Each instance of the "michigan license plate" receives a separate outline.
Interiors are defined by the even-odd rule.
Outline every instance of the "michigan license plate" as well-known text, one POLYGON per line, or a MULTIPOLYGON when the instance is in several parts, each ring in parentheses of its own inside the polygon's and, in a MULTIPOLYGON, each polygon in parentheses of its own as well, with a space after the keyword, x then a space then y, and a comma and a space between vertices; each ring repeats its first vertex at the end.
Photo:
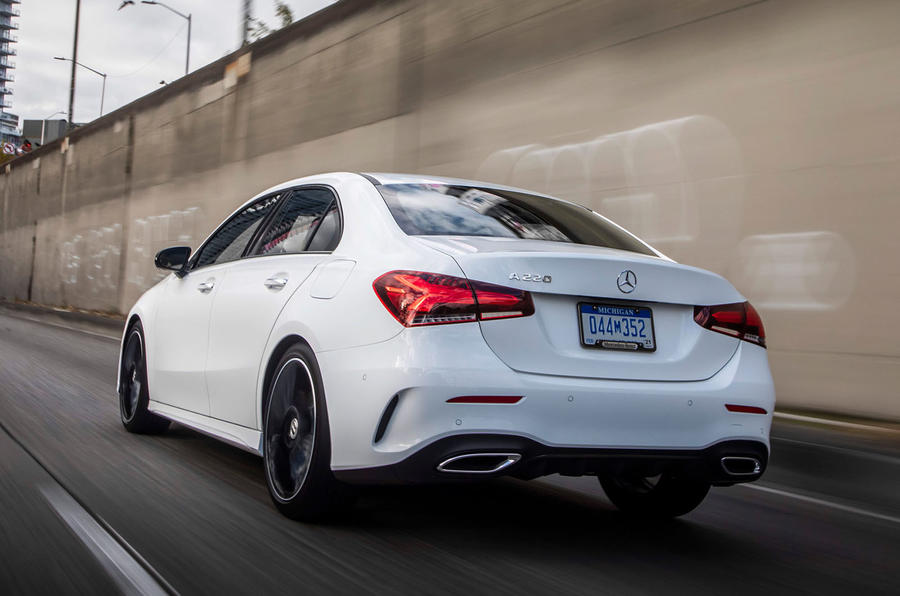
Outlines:
POLYGON ((640 351, 652 351, 656 349, 651 308, 592 303, 579 303, 578 307, 581 332, 581 344, 587 347, 610 349, 640 351))

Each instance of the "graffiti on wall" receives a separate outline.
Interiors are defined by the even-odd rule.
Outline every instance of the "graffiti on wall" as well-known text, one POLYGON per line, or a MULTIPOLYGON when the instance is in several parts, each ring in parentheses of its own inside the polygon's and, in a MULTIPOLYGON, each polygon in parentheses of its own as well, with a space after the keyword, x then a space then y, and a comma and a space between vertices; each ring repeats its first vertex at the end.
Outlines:
POLYGON ((117 290, 118 282, 122 228, 120 222, 115 224, 87 229, 75 234, 60 244, 60 267, 62 283, 68 286, 79 286, 79 291, 86 291, 93 295, 99 295, 117 290))
MULTIPOLYGON (((122 224, 116 223, 81 230, 62 242, 59 249, 61 279, 64 286, 75 287, 96 296, 116 292, 118 288, 122 240, 122 224)), ((137 218, 132 221, 128 241, 130 262, 128 269, 128 281, 144 290, 164 277, 164 273, 155 269, 153 262, 154 255, 160 249, 173 244, 191 244, 196 237, 197 229, 202 211, 198 206, 172 210, 166 213, 137 218)))
POLYGON ((172 245, 191 245, 198 236, 198 227, 201 223, 202 211, 200 207, 193 206, 183 209, 170 210, 166 213, 133 219, 129 241, 132 259, 129 270, 127 281, 142 290, 150 287, 164 277, 166 273, 155 268, 153 264, 153 259, 157 251, 172 245))

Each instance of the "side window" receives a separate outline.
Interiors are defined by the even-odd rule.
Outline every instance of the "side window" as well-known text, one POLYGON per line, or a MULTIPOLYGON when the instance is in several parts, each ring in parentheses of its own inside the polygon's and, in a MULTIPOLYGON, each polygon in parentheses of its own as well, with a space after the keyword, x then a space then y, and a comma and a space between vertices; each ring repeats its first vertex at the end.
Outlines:
POLYGON ((224 224, 208 241, 201 249, 194 261, 193 267, 200 267, 232 261, 240 258, 248 243, 266 215, 278 201, 280 195, 275 195, 261 200, 243 209, 224 224))
POLYGON ((335 249, 340 239, 340 217, 338 209, 337 202, 333 201, 329 209, 314 232, 306 251, 315 252, 329 252, 335 249))
POLYGON ((259 255, 272 255, 302 252, 306 250, 311 238, 328 217, 335 202, 335 197, 330 190, 318 188, 296 189, 282 206, 265 232, 254 254, 259 255))

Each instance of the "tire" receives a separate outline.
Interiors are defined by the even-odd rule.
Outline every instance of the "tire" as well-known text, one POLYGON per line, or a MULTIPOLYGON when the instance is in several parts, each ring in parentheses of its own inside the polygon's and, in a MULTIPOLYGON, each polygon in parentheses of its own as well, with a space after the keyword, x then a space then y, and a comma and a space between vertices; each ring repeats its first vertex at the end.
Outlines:
POLYGON ((266 396, 263 430, 263 454, 267 485, 270 496, 277 509, 288 518, 303 521, 321 521, 348 505, 352 499, 347 487, 335 480, 330 467, 330 435, 324 390, 318 365, 313 352, 305 343, 297 343, 285 352, 275 368, 266 396))
POLYGON ((681 516, 695 509, 705 499, 710 487, 709 483, 692 477, 665 472, 655 477, 646 477, 635 475, 623 474, 599 477, 599 481, 609 499, 622 512, 631 515, 656 518, 667 518, 681 516))
POLYGON ((149 392, 147 380, 147 363, 144 336, 141 323, 137 322, 130 328, 125 342, 121 360, 121 380, 119 388, 119 396, 120 414, 123 425, 129 432, 143 434, 157 434, 165 431, 170 425, 170 421, 148 412, 149 392))

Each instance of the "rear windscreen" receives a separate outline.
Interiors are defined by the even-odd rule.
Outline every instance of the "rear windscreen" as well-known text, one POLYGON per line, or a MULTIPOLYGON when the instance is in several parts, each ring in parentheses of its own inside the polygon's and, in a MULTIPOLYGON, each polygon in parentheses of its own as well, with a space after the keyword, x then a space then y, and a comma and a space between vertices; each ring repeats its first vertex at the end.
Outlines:
POLYGON ((564 242, 625 250, 647 255, 656 255, 647 246, 626 232, 585 208, 559 200, 512 191, 453 185, 424 184, 390 184, 377 186, 397 223, 407 235, 483 236, 564 242))

